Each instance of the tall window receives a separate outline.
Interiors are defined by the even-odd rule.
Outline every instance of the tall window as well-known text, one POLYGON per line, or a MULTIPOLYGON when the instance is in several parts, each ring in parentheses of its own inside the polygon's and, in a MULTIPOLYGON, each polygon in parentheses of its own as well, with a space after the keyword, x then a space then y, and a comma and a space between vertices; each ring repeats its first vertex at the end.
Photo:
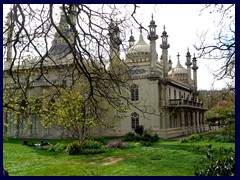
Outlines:
POLYGON ((131 100, 134 101, 138 101, 139 99, 139 94, 138 85, 134 84, 131 86, 131 100))
POLYGON ((39 116, 36 114, 33 115, 32 124, 32 133, 34 134, 38 134, 38 124, 39 116))
POLYGON ((176 90, 174 90, 174 99, 176 99, 176 90))
POLYGON ((169 99, 171 99, 171 89, 169 87, 169 99))
POLYGON ((131 114, 132 128, 134 129, 139 126, 139 115, 135 112, 131 114))

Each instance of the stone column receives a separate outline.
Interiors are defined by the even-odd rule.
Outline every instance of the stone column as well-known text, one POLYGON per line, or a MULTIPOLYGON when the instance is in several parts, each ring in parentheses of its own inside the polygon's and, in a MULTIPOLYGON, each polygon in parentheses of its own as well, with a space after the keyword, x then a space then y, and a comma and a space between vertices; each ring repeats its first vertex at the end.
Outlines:
POLYGON ((16 123, 14 123, 14 138, 20 137, 19 136, 19 127, 20 115, 19 114, 15 116, 16 120, 16 123))
POLYGON ((196 114, 197 128, 196 127, 198 134, 200 131, 199 124, 199 120, 200 116, 199 115, 199 111, 197 111, 196 114))
POLYGON ((185 117, 184 110, 181 110, 181 125, 183 133, 183 135, 186 135, 187 134, 185 126, 185 117))
POLYGON ((192 132, 195 133, 196 133, 196 119, 195 112, 192 112, 192 132))
POLYGON ((27 117, 28 123, 28 137, 32 137, 32 126, 33 128, 32 121, 32 117, 30 116, 27 117))
POLYGON ((6 125, 5 127, 4 123, 5 124, 7 125, 8 123, 8 113, 4 113, 3 115, 4 119, 3 117, 3 132, 6 133, 7 133, 8 129, 6 125))

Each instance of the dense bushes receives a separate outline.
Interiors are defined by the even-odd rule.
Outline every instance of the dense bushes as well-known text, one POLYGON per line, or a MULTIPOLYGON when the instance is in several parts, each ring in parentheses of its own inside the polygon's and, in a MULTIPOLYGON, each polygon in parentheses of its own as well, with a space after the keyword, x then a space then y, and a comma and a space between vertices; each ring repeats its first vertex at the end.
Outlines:
POLYGON ((143 145, 145 146, 149 146, 153 143, 159 141, 159 138, 157 134, 151 135, 150 133, 146 132, 143 133, 143 136, 135 135, 136 134, 132 132, 128 132, 130 133, 125 134, 122 138, 123 141, 130 142, 139 142, 143 145))
POLYGON ((189 143, 202 141, 204 140, 210 142, 217 142, 230 143, 235 142, 235 134, 231 131, 230 133, 228 129, 225 130, 224 128, 224 130, 208 134, 203 136, 204 135, 198 134, 193 134, 188 137, 181 139, 180 143, 189 143))
POLYGON ((68 155, 72 155, 83 154, 87 155, 88 154, 96 154, 105 152, 103 144, 100 142, 92 140, 86 140, 81 143, 72 143, 68 145, 66 150, 68 155))
POLYGON ((200 146, 195 147, 200 154, 205 154, 207 158, 202 159, 198 166, 195 167, 195 175, 198 176, 234 176, 235 174, 235 152, 236 151, 231 148, 228 149, 223 147, 213 149, 211 144, 209 144, 204 147, 200 146))
POLYGON ((75 143, 72 143, 68 145, 66 150, 68 155, 75 155, 80 153, 80 147, 79 143, 73 142, 75 143))
POLYGON ((181 142, 182 143, 195 142, 202 141, 204 139, 202 135, 200 134, 193 134, 189 136, 189 137, 181 139, 180 143, 181 142))
POLYGON ((58 143, 54 145, 49 148, 48 151, 58 152, 62 152, 66 150, 67 146, 66 144, 58 143))

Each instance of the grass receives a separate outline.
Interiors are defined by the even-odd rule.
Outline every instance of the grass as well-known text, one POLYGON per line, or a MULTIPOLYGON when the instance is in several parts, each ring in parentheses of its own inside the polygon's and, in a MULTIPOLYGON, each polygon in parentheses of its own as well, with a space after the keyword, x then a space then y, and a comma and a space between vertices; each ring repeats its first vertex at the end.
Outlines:
MULTIPOLYGON (((163 140, 148 147, 137 145, 133 148, 125 149, 108 149, 105 153, 93 155, 79 155, 71 156, 64 153, 51 152, 47 151, 45 147, 32 147, 22 146, 21 143, 23 139, 10 139, 8 140, 4 140, 3 149, 4 150, 3 157, 3 164, 5 169, 9 172, 10 176, 194 176, 194 166, 201 161, 201 155, 199 155, 194 147, 196 145, 204 145, 208 142, 188 143, 181 144, 180 141, 167 140, 163 140)), ((235 148, 235 143, 211 143, 214 147, 218 147, 222 146, 235 148)), ((72 142, 74 140, 48 140, 52 144, 56 144, 57 142, 66 143, 72 142)), ((29 142, 37 143, 40 140, 29 140, 29 142)))

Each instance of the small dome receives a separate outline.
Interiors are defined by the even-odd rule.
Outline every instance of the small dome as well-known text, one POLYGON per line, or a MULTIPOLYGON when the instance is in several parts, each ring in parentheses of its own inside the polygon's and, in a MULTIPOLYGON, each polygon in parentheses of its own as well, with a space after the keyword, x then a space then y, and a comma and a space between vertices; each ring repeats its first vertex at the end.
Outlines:
POLYGON ((174 73, 175 75, 178 74, 187 74, 187 70, 181 65, 179 59, 176 66, 174 69, 174 73))
POLYGON ((150 22, 151 25, 155 25, 155 21, 152 19, 150 22))

